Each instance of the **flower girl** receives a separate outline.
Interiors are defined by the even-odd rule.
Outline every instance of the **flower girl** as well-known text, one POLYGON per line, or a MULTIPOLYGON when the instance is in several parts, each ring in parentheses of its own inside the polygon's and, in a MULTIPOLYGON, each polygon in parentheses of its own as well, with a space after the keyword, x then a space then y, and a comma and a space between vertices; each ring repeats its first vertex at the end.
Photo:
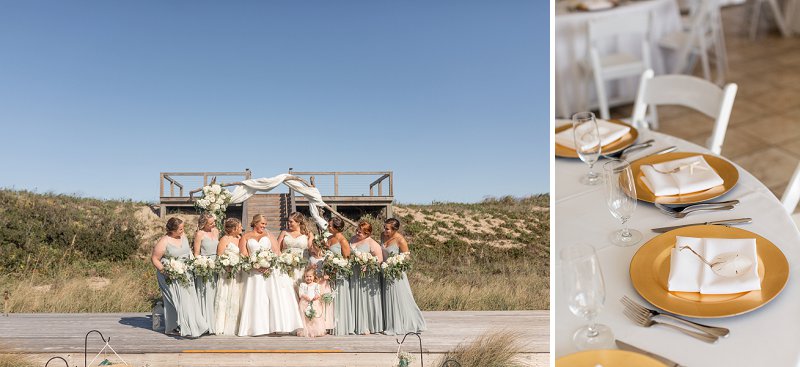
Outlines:
POLYGON ((303 316, 304 326, 303 330, 297 333, 299 336, 312 337, 323 336, 326 332, 323 317, 323 310, 320 303, 321 293, 321 287, 316 281, 316 270, 313 268, 307 268, 304 273, 304 282, 300 284, 298 291, 299 295, 299 307, 303 316))

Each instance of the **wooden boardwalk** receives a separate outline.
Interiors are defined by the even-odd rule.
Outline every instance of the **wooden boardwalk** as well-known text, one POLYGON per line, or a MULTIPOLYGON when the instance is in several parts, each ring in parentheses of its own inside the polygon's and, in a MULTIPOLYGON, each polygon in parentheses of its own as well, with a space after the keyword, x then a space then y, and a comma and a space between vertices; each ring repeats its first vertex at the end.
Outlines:
MULTIPOLYGON (((36 355, 38 361, 47 356, 71 354, 72 365, 83 365, 84 337, 89 330, 96 329, 111 339, 111 345, 118 353, 138 361, 169 359, 174 365, 269 365, 270 355, 276 365, 336 365, 349 366, 387 365, 385 361, 391 361, 398 348, 395 336, 376 335, 360 336, 325 337, 310 339, 287 335, 277 336, 243 337, 208 335, 194 340, 170 336, 150 330, 151 321, 148 313, 131 313, 127 314, 12 314, 8 317, 0 317, 0 353, 20 353, 36 355), (222 360, 238 353, 240 359, 235 364, 225 364, 222 360), (302 364, 292 364, 287 361, 299 358, 286 356, 304 354, 302 364), (360 363, 352 362, 360 354, 360 363), (372 356, 364 360, 365 355, 372 356), (324 361, 319 364, 313 361, 324 361)), ((429 329, 422 334, 424 353, 440 354, 489 330, 511 330, 519 332, 524 344, 524 357, 534 365, 534 361, 546 361, 549 348, 549 311, 470 311, 454 312, 423 312, 429 329)), ((89 336, 89 350, 97 352, 104 344, 98 335, 94 333, 89 336)), ((404 351, 419 351, 418 339, 412 336, 404 345, 404 351)), ((163 364, 147 362, 150 367, 163 364)), ((425 359, 432 365, 433 357, 425 359)))

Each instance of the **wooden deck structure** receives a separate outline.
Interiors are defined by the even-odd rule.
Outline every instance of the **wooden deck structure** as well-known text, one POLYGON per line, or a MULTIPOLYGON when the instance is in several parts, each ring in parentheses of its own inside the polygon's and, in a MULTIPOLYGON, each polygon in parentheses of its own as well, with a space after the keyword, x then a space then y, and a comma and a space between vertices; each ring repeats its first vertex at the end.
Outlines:
MULTIPOLYGON (((393 216, 394 189, 393 172, 389 171, 363 172, 327 172, 297 171, 289 169, 288 173, 302 178, 320 190, 323 200, 335 210, 353 219, 367 213, 386 218, 393 216)), ((177 210, 191 210, 197 197, 192 198, 190 192, 209 184, 215 176, 218 182, 235 182, 253 178, 250 169, 239 172, 161 172, 159 176, 160 186, 160 215, 163 219, 169 212, 177 210)), ((264 214, 267 218, 268 228, 273 231, 286 228, 289 214, 294 211, 309 212, 308 199, 290 190, 285 190, 289 192, 263 193, 254 195, 243 203, 228 206, 227 216, 241 219, 245 228, 254 214, 264 214)))
MULTIPOLYGON (((69 366, 83 365, 84 337, 89 330, 99 330, 106 338, 110 337, 110 345, 130 363, 135 360, 137 366, 148 365, 152 367, 166 365, 219 366, 247 365, 290 366, 361 366, 392 365, 398 346, 395 336, 376 335, 356 336, 328 336, 311 339, 288 335, 251 337, 219 336, 214 335, 191 339, 170 336, 151 330, 151 315, 144 313, 122 314, 12 314, 8 317, 0 317, 0 353, 17 353, 32 354, 45 361, 50 357, 69 355, 72 361, 69 366)), ((423 311, 428 327, 422 336, 425 365, 432 366, 436 356, 487 331, 500 330, 512 330, 518 332, 524 344, 523 358, 532 364, 546 366, 549 347, 549 311, 423 311)), ((90 359, 105 345, 97 334, 93 332, 88 339, 90 359)), ((419 341, 411 335, 402 349, 409 352, 419 351, 419 341)), ((413 366, 419 366, 419 355, 415 354, 416 362, 413 366)))

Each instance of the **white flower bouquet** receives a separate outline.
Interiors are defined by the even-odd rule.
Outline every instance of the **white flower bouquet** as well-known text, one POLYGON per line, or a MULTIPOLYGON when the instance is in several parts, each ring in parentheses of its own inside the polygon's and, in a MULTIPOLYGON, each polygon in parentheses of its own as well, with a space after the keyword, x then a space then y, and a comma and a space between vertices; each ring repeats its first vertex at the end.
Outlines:
POLYGON ((220 268, 225 270, 225 276, 229 279, 233 278, 239 270, 242 270, 242 266, 247 263, 242 261, 242 259, 239 252, 230 250, 226 250, 222 255, 218 256, 217 261, 217 266, 220 268))
POLYGON ((192 283, 192 268, 190 263, 184 261, 183 259, 165 256, 161 260, 163 267, 163 271, 167 285, 176 282, 183 286, 187 286, 192 283))
POLYGON ((213 276, 217 273, 218 269, 216 262, 213 258, 206 256, 198 256, 191 260, 190 260, 194 275, 200 278, 205 282, 213 278, 213 276))
POLYGON ((353 263, 354 271, 358 271, 354 268, 358 267, 363 274, 367 275, 372 275, 378 273, 380 269, 380 264, 377 257, 368 252, 353 251, 352 258, 353 263))
POLYGON ((257 270, 264 269, 263 275, 265 278, 269 276, 271 272, 276 266, 276 261, 277 257, 271 250, 267 249, 262 249, 257 252, 250 255, 249 260, 249 269, 257 270))
POLYGON ((294 276, 294 271, 297 269, 302 269, 306 265, 308 261, 304 259, 301 252, 290 251, 283 252, 278 258, 276 265, 287 274, 290 276, 294 276))
POLYGON ((325 293, 321 295, 321 302, 325 304, 326 305, 331 305, 333 302, 335 298, 335 294, 330 292, 329 293, 325 293))
POLYGON ((409 252, 396 254, 390 257, 383 263, 381 265, 382 270, 384 271, 385 279, 391 281, 402 278, 403 273, 411 270, 412 265, 410 256, 409 252))
POLYGON ((325 251, 323 258, 323 265, 322 265, 324 274, 328 276, 334 284, 339 278, 347 278, 351 276, 353 272, 350 260, 347 259, 331 251, 325 251))
POLYGON ((304 315, 310 320, 311 320, 318 315, 316 311, 313 307, 313 302, 309 302, 308 305, 304 311, 304 315))

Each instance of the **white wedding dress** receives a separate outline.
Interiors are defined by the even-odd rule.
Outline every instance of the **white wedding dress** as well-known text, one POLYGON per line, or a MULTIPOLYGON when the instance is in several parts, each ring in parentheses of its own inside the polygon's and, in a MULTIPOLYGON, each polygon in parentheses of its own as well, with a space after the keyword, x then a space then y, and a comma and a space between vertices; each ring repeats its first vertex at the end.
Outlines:
MULTIPOLYGON (((308 237, 303 234, 295 238, 286 232, 283 240, 286 247, 286 251, 291 251, 296 254, 301 255, 304 260, 309 260, 310 256, 308 245, 308 237)), ((294 287, 296 290, 302 281, 303 275, 303 269, 296 269, 292 277, 294 287)))
MULTIPOLYGON (((243 282, 243 277, 238 272, 231 279, 222 273, 218 279, 218 286, 215 303, 215 318, 214 330, 217 335, 235 335, 239 321, 240 305, 243 282)), ((226 247, 226 251, 236 252, 238 255, 239 251, 237 244, 229 242, 226 247)))
POLYGON ((269 320, 271 332, 286 333, 290 333, 295 334, 297 330, 302 329, 304 326, 298 303, 298 300, 293 281, 284 271, 278 270, 274 270, 268 280, 269 285, 268 289, 269 293, 269 320))
MULTIPOLYGON (((270 317, 271 290, 272 286, 270 280, 273 276, 266 278, 258 271, 252 270, 247 274, 244 284, 241 305, 241 311, 237 334, 239 336, 251 336, 268 334, 272 332, 271 328, 270 317)), ((267 235, 258 240, 248 239, 246 244, 248 251, 251 255, 256 253, 262 249, 271 250, 271 243, 267 235)))

